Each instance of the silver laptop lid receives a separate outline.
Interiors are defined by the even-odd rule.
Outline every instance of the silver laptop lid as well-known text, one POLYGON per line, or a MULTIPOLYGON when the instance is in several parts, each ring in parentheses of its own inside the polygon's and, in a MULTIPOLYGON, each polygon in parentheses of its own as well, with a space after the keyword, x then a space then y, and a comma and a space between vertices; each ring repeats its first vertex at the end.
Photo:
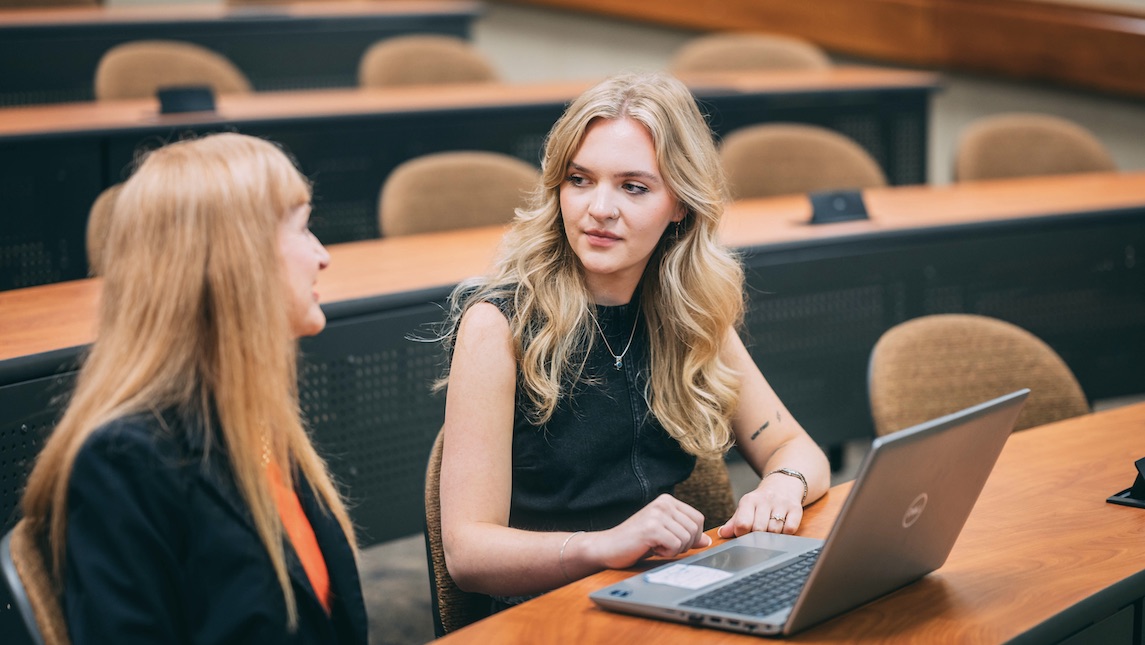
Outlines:
POLYGON ((863 484, 852 489, 826 541, 817 567, 813 570, 784 627, 784 633, 793 633, 917 580, 944 564, 1010 433, 1030 390, 1024 389, 953 414, 875 439, 855 479, 863 484))

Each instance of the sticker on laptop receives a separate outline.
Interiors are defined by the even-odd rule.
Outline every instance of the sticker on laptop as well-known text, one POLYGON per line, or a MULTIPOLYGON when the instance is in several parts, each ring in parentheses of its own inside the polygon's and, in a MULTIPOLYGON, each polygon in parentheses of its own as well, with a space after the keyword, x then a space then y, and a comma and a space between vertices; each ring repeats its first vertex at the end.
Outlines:
POLYGON ((648 583, 661 584, 681 588, 695 590, 730 578, 733 574, 729 572, 704 566, 677 564, 647 573, 644 577, 648 583))

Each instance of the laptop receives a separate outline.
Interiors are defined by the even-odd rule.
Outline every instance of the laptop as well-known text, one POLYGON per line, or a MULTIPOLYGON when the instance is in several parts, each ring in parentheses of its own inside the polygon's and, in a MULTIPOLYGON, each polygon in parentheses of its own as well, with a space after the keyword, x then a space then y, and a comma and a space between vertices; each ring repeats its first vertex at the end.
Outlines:
POLYGON ((827 540, 760 532, 748 534, 593 592, 589 597, 604 609, 702 626, 763 635, 790 635, 891 592, 921 578, 944 564, 1008 437, 1030 390, 1024 389, 947 416, 875 439, 827 540))

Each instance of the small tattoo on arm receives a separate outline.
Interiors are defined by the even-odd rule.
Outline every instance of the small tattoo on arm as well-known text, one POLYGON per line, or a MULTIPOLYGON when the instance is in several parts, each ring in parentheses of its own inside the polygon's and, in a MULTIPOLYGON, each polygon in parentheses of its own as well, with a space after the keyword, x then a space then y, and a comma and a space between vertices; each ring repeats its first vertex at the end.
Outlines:
POLYGON ((769 426, 770 422, 765 422, 761 427, 754 432, 750 438, 750 440, 754 440, 769 426))

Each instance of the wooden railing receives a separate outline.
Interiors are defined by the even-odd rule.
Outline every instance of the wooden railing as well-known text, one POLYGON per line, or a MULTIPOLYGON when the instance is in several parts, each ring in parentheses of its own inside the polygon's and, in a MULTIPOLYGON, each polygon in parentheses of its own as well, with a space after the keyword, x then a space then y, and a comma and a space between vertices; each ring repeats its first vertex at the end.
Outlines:
POLYGON ((1052 83, 1145 99, 1145 75, 1140 72, 1145 56, 1145 11, 1032 0, 815 0, 809 3, 786 0, 647 0, 632 2, 609 0, 495 0, 501 2, 565 9, 703 31, 750 30, 784 33, 806 38, 833 52, 872 59, 931 68, 992 74, 1011 78, 1052 83))

